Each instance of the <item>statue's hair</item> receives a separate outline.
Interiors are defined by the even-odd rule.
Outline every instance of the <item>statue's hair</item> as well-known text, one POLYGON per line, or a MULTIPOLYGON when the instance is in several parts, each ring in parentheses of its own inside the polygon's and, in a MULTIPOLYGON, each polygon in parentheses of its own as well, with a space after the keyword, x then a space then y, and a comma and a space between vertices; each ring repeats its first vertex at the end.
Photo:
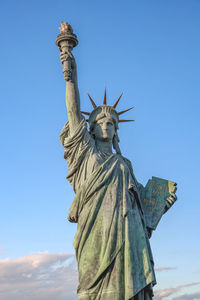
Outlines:
POLYGON ((116 153, 121 155, 121 151, 119 145, 119 141, 120 141, 118 136, 117 129, 113 138, 113 148, 115 149, 116 153))
POLYGON ((97 107, 91 112, 89 117, 88 122, 90 126, 90 129, 93 125, 93 123, 94 123, 101 119, 106 117, 112 119, 116 128, 118 129, 118 122, 119 120, 118 115, 115 109, 109 106, 105 106, 103 105, 98 107, 97 107))

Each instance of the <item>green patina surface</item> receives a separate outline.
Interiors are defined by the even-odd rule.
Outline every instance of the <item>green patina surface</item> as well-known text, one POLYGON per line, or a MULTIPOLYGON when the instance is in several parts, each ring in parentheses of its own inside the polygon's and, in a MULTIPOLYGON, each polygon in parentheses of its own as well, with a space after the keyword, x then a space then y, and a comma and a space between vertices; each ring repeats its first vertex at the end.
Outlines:
POLYGON ((126 122, 132 120, 119 120, 119 116, 132 108, 119 112, 115 111, 122 94, 111 108, 107 103, 105 88, 103 104, 98 107, 89 95, 89 97, 94 109, 91 113, 80 111, 80 101, 77 78, 76 62, 71 52, 78 42, 77 38, 69 24, 63 21, 56 42, 59 48, 64 77, 67 82, 66 87, 66 102, 69 123, 67 123, 61 133, 60 138, 62 144, 65 148, 65 159, 67 160, 69 172, 67 178, 72 185, 76 195, 71 206, 68 217, 69 221, 78 223, 78 227, 74 242, 79 273, 78 300, 152 300, 152 287, 155 283, 155 278, 153 262, 149 240, 152 229, 155 229, 160 219, 176 200, 175 191, 177 185, 173 182, 154 177, 147 184, 145 188, 137 182, 133 173, 131 162, 121 155, 117 130, 119 122, 126 122), (82 113, 89 115, 90 134, 88 130, 82 113), (112 154, 114 149, 117 154, 112 154))
POLYGON ((120 155, 116 154, 107 155, 96 149, 94 140, 87 131, 85 121, 82 121, 79 127, 73 136, 69 136, 69 128, 67 123, 61 134, 61 141, 66 150, 65 157, 68 163, 69 172, 67 178, 73 186, 76 195, 70 209, 68 219, 73 222, 78 222, 78 227, 74 242, 79 274, 78 299, 97 299, 108 300, 106 299, 126 300, 130 299, 145 288, 148 284, 155 283, 155 277, 153 267, 153 262, 142 211, 138 202, 140 202, 140 194, 137 181, 135 180, 130 161, 120 155))
POLYGON ((143 197, 142 202, 147 226, 152 229, 155 230, 162 216, 168 208, 172 207, 171 206, 176 200, 177 199, 175 193, 177 184, 174 182, 163 179, 156 177, 152 177, 152 179, 148 181, 148 182, 143 192, 143 197))

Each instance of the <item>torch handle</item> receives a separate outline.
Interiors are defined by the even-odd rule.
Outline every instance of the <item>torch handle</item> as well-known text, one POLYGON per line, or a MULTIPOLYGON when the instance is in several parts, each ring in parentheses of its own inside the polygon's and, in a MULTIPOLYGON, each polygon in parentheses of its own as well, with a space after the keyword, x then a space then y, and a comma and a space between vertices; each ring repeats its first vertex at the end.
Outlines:
POLYGON ((62 65, 63 67, 63 71, 64 79, 67 81, 71 81, 72 79, 72 68, 71 59, 70 55, 69 55, 71 51, 71 47, 69 45, 66 41, 64 41, 60 43, 60 52, 66 55, 66 60, 64 60, 62 65))
POLYGON ((64 61, 63 66, 63 72, 64 78, 67 82, 68 81, 72 80, 72 72, 71 61, 70 57, 67 57, 67 60, 64 61))

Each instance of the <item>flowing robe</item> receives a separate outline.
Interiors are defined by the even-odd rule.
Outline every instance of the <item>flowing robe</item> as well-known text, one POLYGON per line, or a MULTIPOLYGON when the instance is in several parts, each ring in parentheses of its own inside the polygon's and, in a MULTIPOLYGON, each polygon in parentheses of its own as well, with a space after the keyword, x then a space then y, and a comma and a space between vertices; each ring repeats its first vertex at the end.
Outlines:
POLYGON ((107 155, 97 149, 94 138, 89 134, 85 120, 82 120, 74 135, 70 137, 69 124, 67 123, 63 129, 60 136, 61 142, 65 148, 65 159, 67 160, 69 172, 67 178, 72 185, 75 193, 75 197, 71 206, 68 217, 69 221, 78 223, 77 233, 76 233, 73 244, 76 252, 76 258, 78 263, 79 285, 77 290, 78 294, 78 300, 118 300, 141 299, 151 299, 151 296, 144 296, 146 288, 155 283, 155 276, 153 266, 153 261, 140 200, 139 185, 135 179, 130 161, 118 154, 107 155))

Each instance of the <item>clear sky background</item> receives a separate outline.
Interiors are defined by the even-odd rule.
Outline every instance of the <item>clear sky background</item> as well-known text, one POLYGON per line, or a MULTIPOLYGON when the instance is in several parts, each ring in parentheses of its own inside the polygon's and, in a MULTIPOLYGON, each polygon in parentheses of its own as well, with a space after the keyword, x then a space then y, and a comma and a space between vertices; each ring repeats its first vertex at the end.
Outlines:
POLYGON ((199 36, 200 20, 200 0, 130 0, 102 1, 90 0, 79 1, 57 0, 2 1, 0 8, 1 36, 0 61, 0 102, 1 157, 0 180, 1 184, 0 209, 0 300, 75 300, 76 278, 76 264, 74 258, 73 239, 77 225, 69 223, 66 219, 69 208, 74 196, 72 188, 65 178, 67 174, 67 165, 63 158, 64 151, 59 141, 59 134, 67 119, 65 103, 65 83, 63 78, 58 49, 55 43, 61 21, 68 21, 72 26, 79 39, 79 44, 73 52, 77 61, 81 108, 86 111, 92 109, 87 96, 88 91, 97 104, 101 105, 105 86, 107 87, 108 102, 112 105, 123 90, 124 94, 117 108, 122 110, 135 105, 135 109, 126 114, 127 119, 135 119, 134 123, 121 124, 119 129, 120 145, 123 155, 131 160, 137 180, 145 185, 147 181, 152 175, 178 182, 178 200, 161 221, 151 240, 157 274, 158 285, 155 290, 156 299, 200 299, 200 199, 199 195, 200 145, 200 40, 199 36))

